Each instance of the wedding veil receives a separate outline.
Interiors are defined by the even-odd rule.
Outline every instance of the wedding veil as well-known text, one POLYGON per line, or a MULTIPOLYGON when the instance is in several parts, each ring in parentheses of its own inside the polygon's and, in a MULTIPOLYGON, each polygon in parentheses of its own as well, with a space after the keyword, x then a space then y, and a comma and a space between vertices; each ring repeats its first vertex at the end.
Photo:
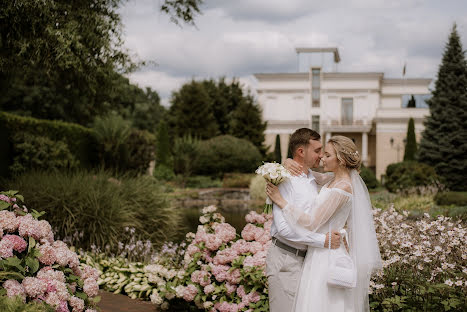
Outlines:
POLYGON ((375 229, 372 211, 372 207, 367 188, 359 174, 355 169, 350 171, 353 196, 351 212, 347 224, 349 234, 350 246, 350 255, 354 261, 357 272, 357 283, 354 292, 354 301, 355 311, 370 311, 368 296, 370 278, 374 272, 382 268, 382 262, 377 239, 375 229))

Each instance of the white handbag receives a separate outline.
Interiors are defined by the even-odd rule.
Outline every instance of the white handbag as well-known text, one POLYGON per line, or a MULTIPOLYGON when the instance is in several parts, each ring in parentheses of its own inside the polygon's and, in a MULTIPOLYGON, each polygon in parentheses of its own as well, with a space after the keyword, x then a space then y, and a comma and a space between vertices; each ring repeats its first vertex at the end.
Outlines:
MULTIPOLYGON (((335 250, 331 250, 331 236, 330 234, 328 246, 329 250, 328 257, 328 277, 327 282, 329 286, 339 288, 352 288, 356 287, 356 269, 354 263, 352 259, 345 251, 346 250, 340 248, 335 250)), ((341 238, 345 235, 348 244, 349 242, 346 230, 340 230, 341 238)), ((330 229, 328 233, 331 233, 330 229)))

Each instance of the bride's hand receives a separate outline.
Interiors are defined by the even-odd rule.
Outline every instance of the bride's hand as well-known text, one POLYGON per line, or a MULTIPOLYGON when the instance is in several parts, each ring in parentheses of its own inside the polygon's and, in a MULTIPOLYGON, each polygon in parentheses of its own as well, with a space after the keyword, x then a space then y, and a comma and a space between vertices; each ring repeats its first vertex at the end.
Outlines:
POLYGON ((290 171, 293 176, 299 176, 303 171, 303 167, 295 161, 293 159, 287 158, 283 163, 284 167, 289 171, 290 171))
POLYGON ((278 187, 273 184, 270 182, 268 182, 266 188, 266 193, 272 201, 278 205, 282 210, 288 203, 282 196, 279 191, 278 187))

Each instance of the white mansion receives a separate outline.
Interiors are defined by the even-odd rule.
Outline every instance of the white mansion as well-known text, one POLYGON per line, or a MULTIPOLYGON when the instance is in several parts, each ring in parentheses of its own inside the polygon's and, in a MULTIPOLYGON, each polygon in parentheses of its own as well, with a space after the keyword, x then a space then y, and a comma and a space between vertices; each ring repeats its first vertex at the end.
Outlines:
POLYGON ((297 48, 298 60, 298 73, 258 73, 254 75, 258 82, 257 91, 259 103, 263 111, 263 119, 269 123, 266 132, 266 144, 274 148, 276 135, 280 135, 282 158, 286 158, 289 137, 297 128, 308 127, 319 132, 324 140, 336 134, 348 136, 354 140, 362 156, 365 165, 376 172, 376 176, 380 179, 384 173, 388 164, 402 161, 409 117, 414 118, 417 141, 419 141, 423 126, 423 119, 430 113, 424 100, 429 97, 428 87, 432 79, 428 78, 412 79, 401 79, 387 78, 381 72, 339 72, 337 68, 340 58, 337 48, 297 48), (407 108, 407 104, 413 95, 416 104, 416 108, 407 108))

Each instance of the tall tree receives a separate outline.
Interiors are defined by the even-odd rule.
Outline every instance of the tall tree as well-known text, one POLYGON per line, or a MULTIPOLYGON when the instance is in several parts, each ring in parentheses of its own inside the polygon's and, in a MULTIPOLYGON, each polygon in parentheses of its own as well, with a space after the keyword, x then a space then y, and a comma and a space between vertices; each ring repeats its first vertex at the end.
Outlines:
MULTIPOLYGON (((119 84, 121 74, 133 70, 137 64, 130 57, 123 45, 121 19, 118 10, 126 0, 83 0, 71 1, 61 0, 51 1, 19 0, 17 1, 4 1, 0 7, 0 95, 0 109, 13 111, 41 118, 60 119, 89 125, 96 115, 101 115, 113 109, 113 103, 108 99, 119 84)), ((199 11, 199 5, 203 0, 164 0, 159 8, 175 21, 192 22, 194 17, 199 11)))
POLYGON ((276 136, 275 144, 274 155, 275 159, 274 160, 278 163, 282 163, 281 152, 281 148, 280 137, 278 133, 276 136))
POLYGON ((259 150, 263 156, 266 155, 266 148, 264 144, 264 132, 267 126, 267 123, 262 121, 262 112, 260 106, 255 101, 254 97, 250 94, 248 94, 240 101, 232 114, 232 118, 230 122, 230 134, 238 138, 246 139, 253 143, 259 150))
POLYGON ((173 92, 171 100, 171 106, 169 112, 169 120, 170 130, 173 137, 194 136, 200 139, 207 139, 217 135, 219 133, 217 124, 212 107, 212 102, 202 83, 193 80, 189 83, 183 85, 179 91, 173 92))
POLYGON ((417 145, 415 133, 414 120, 413 118, 410 118, 408 124, 405 149, 404 154, 404 161, 406 161, 415 160, 416 158, 417 149, 417 145))
POLYGON ((467 169, 467 63, 458 32, 456 24, 454 24, 445 49, 432 96, 428 103, 430 110, 430 114, 424 122, 425 127, 420 146, 419 157, 420 161, 435 167, 436 172, 445 179, 447 186, 453 190, 466 190, 465 175, 467 169))

